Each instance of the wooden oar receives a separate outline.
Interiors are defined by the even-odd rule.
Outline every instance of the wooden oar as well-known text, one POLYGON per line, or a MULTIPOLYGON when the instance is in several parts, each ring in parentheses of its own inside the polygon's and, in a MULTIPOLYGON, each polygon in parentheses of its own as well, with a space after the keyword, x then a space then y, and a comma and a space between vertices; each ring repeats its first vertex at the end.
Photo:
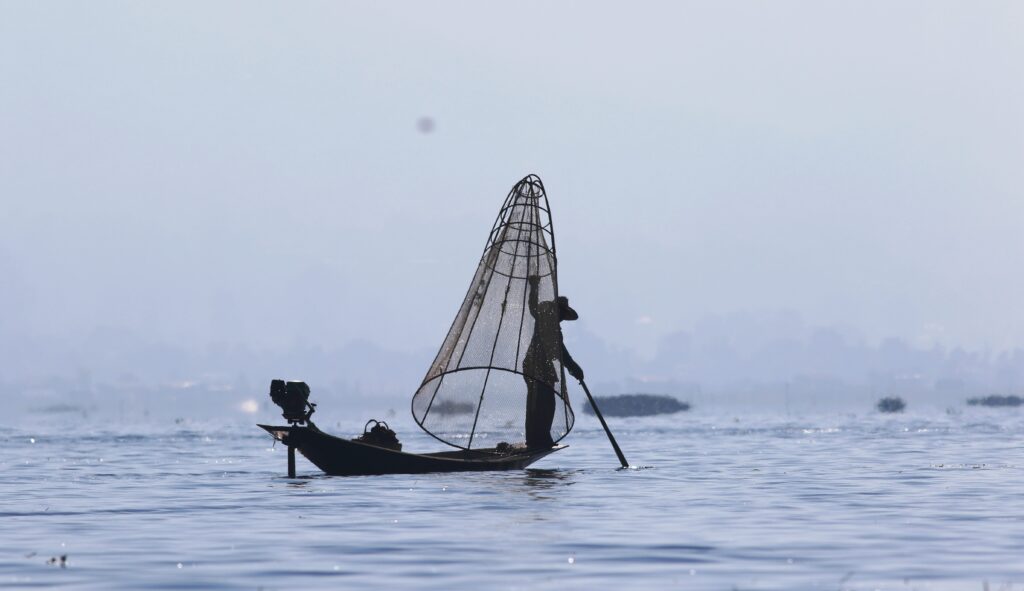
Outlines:
POLYGON ((584 381, 580 378, 579 382, 587 396, 594 411, 608 437, 611 444, 621 464, 622 468, 628 468, 629 465, 625 457, 608 426, 594 399, 584 381))

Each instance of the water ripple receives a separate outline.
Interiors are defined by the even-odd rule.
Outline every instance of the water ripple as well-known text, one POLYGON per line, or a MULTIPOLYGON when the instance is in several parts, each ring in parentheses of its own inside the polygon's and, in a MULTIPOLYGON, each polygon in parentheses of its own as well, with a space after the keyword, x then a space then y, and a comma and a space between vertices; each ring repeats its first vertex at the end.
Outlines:
MULTIPOLYGON (((559 589, 629 588, 644 589, 982 589, 985 580, 995 589, 1023 581, 1024 499, 1018 493, 1024 481, 1019 445, 1024 428, 1017 415, 967 412, 929 416, 736 416, 690 413, 683 417, 612 421, 629 460, 652 469, 621 471, 597 423, 583 417, 566 450, 527 470, 507 473, 404 475, 350 478, 326 477, 300 459, 301 479, 283 478, 285 451, 252 426, 205 424, 158 426, 0 428, 6 452, 0 460, 0 517, 7 535, 0 538, 0 587, 96 589, 240 588, 559 589), (46 561, 67 554, 66 569, 46 561)), ((399 434, 411 449, 430 449, 433 440, 412 432, 399 434)))

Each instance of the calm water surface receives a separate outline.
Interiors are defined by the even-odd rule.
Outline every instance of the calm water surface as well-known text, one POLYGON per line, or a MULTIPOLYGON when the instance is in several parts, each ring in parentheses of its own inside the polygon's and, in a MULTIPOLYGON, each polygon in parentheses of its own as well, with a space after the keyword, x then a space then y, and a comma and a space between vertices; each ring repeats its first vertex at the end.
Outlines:
MULTIPOLYGON (((1024 589, 1024 412, 967 408, 954 412, 910 413, 894 417, 872 414, 738 416, 698 412, 644 419, 612 419, 628 459, 648 469, 621 471, 595 420, 582 416, 565 449, 524 472, 327 478, 300 457, 298 480, 284 478, 286 452, 250 424, 181 422, 103 426, 98 421, 68 416, 0 428, 4 454, 0 462, 0 588, 144 589, 217 588, 230 589, 596 589, 1024 589), (46 561, 66 554, 65 569, 46 561)), ((436 450, 433 440, 403 423, 398 433, 410 451, 436 450)), ((352 428, 320 427, 350 436, 352 428)))

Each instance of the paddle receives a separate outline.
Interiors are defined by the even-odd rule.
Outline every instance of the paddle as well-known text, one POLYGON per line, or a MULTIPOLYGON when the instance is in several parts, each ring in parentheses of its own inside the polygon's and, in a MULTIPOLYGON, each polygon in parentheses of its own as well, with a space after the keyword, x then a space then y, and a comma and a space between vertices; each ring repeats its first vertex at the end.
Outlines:
POLYGON ((579 382, 587 396, 594 411, 608 437, 611 444, 621 464, 622 468, 628 468, 629 465, 624 455, 616 441, 607 424, 594 399, 584 381, 580 378, 579 382))

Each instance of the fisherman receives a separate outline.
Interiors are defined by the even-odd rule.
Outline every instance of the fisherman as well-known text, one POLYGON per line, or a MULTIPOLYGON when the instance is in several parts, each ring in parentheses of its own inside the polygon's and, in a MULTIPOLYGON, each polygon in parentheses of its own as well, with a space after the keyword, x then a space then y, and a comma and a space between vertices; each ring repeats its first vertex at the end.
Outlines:
POLYGON ((583 371, 566 350, 561 333, 560 322, 564 320, 578 320, 578 314, 569 305, 567 297, 560 296, 554 301, 538 302, 540 276, 532 275, 528 277, 529 291, 528 299, 530 312, 534 320, 534 331, 523 361, 523 374, 527 386, 526 441, 529 448, 548 448, 555 445, 550 433, 556 407, 554 385, 560 379, 553 362, 560 361, 573 377, 581 381, 585 378, 583 371))

